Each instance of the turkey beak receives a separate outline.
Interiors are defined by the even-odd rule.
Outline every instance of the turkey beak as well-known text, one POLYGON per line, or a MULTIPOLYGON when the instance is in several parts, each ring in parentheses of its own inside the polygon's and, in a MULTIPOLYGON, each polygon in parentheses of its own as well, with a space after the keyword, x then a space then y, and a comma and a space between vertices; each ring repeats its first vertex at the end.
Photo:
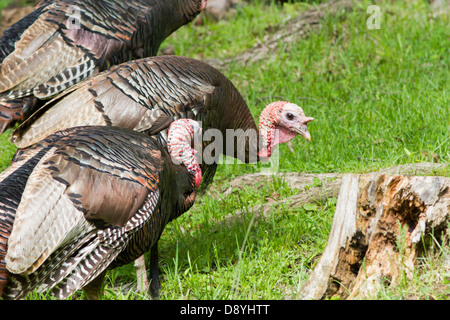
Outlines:
POLYGON ((311 142, 311 136, 309 132, 307 127, 307 123, 315 119, 311 117, 302 117, 300 120, 301 124, 299 128, 295 128, 297 129, 295 131, 302 136, 309 142, 311 142))
POLYGON ((307 128, 306 129, 306 125, 305 128, 303 132, 300 134, 310 143, 311 141, 311 137, 309 132, 307 128))

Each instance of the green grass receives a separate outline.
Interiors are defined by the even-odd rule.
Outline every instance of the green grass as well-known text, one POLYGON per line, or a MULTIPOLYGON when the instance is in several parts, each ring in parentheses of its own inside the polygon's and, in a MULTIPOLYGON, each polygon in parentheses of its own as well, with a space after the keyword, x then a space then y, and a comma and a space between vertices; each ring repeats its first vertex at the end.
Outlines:
POLYGON ((417 266, 413 271, 405 265, 400 263, 400 273, 404 275, 395 283, 390 283, 390 279, 386 279, 387 285, 382 287, 373 295, 372 299, 395 300, 403 300, 407 299, 414 300, 449 300, 450 296, 450 249, 447 242, 447 247, 443 246, 441 241, 436 240, 433 236, 430 245, 422 257, 418 258, 417 266), (409 276, 405 275, 412 274, 409 276))
MULTIPOLYGON (((280 170, 304 172, 367 172, 394 165, 427 161, 448 163, 450 156, 449 59, 448 16, 432 17, 427 3, 418 1, 407 4, 396 2, 377 2, 384 14, 380 30, 368 30, 365 23, 368 16, 365 11, 370 2, 363 2, 356 11, 324 19, 321 29, 307 38, 285 45, 264 61, 244 66, 232 64, 224 72, 242 92, 256 118, 270 99, 260 100, 265 97, 279 96, 302 105, 307 115, 317 119, 309 125, 313 141, 310 145, 300 138, 293 141, 293 153, 285 146, 281 147, 280 170)), ((223 217, 265 201, 272 192, 269 185, 261 189, 248 188, 218 199, 200 198, 193 210, 169 225, 161 242, 162 252, 168 252, 161 264, 167 278, 163 283, 163 299, 200 298, 275 299, 289 298, 299 289, 318 259, 326 244, 334 209, 334 203, 317 204, 314 211, 297 208, 279 207, 266 219, 251 220, 251 211, 244 221, 223 228, 223 217)), ((303 4, 292 4, 283 8, 275 6, 238 9, 235 16, 230 20, 198 27, 190 26, 179 31, 166 42, 173 44, 176 54, 200 58, 216 58, 232 56, 252 46, 263 38, 265 30, 271 29, 307 6, 303 4), (193 45, 192 38, 198 39, 193 45)), ((259 170, 259 165, 242 165, 220 166, 215 181, 218 186, 233 177, 259 170)), ((392 288, 393 293, 373 298, 389 299, 405 298, 401 290, 392 288)), ((285 190, 281 198, 289 196, 289 190, 285 190)))
MULTIPOLYGON (((283 159, 280 170, 293 171, 324 172, 337 171, 365 172, 387 166, 406 163, 439 160, 447 163, 449 157, 449 130, 450 118, 448 90, 449 66, 449 40, 447 34, 448 15, 432 18, 427 2, 413 2, 409 4, 383 2, 378 5, 386 10, 379 30, 367 30, 365 23, 368 16, 365 12, 368 1, 354 11, 325 19, 319 32, 290 44, 280 44, 280 49, 265 60, 251 65, 242 66, 232 64, 229 69, 224 71, 242 92, 255 116, 276 96, 298 103, 316 120, 309 125, 313 141, 310 145, 297 138, 293 143, 294 153, 289 152, 286 146, 281 147, 283 159)), ((174 45, 176 54, 202 58, 219 58, 252 46, 261 39, 260 33, 292 16, 298 5, 289 5, 287 12, 276 6, 268 8, 256 6, 256 13, 247 8, 238 10, 232 21, 208 24, 202 27, 190 26, 179 31, 168 42, 174 45), (229 44, 228 40, 222 41, 223 33, 229 31, 236 40, 234 50, 225 49, 229 44), (247 21, 257 15, 258 19, 247 21), (192 38, 198 39, 193 44, 192 38)), ((229 170, 238 174, 254 171, 254 166, 238 168, 225 169, 226 177, 230 174, 229 170)), ((306 8, 303 4, 298 6, 300 11, 306 8)))
POLYGON ((9 138, 11 134, 12 130, 8 129, 9 130, 6 130, 4 134, 0 135, 0 172, 6 169, 9 165, 14 154, 17 149, 15 146, 10 143, 9 138))
MULTIPOLYGON (((448 164, 450 157, 449 59, 450 41, 448 36, 449 14, 434 16, 427 1, 376 1, 382 12, 381 29, 369 30, 366 26, 368 1, 361 1, 353 12, 343 12, 323 19, 319 30, 288 44, 282 43, 266 60, 243 66, 233 62, 224 72, 242 93, 256 119, 266 104, 281 97, 301 105, 308 116, 316 118, 309 124, 312 140, 310 144, 300 137, 293 140, 292 151, 285 145, 280 147, 280 171, 320 173, 325 172, 349 172, 362 173, 400 164, 437 161, 448 164)), ((194 208, 168 225, 160 241, 160 267, 162 271, 162 299, 282 299, 294 297, 317 262, 326 244, 332 220, 336 199, 299 208, 277 205, 264 217, 254 213, 251 208, 268 202, 270 198, 283 199, 297 192, 281 181, 237 190, 226 196, 222 192, 230 178, 260 170, 260 164, 220 165, 209 194, 198 198, 194 208)), ((223 58, 235 55, 262 41, 265 35, 286 24, 286 20, 314 4, 296 3, 283 6, 264 5, 255 0, 251 6, 238 7, 230 19, 218 22, 208 22, 201 26, 188 25, 178 31, 162 45, 173 44, 176 54, 199 58, 223 58)), ((373 299, 409 299, 448 298, 448 275, 440 271, 443 256, 449 256, 449 249, 436 246, 436 250, 427 256, 414 272, 414 279, 410 282, 383 288, 373 299), (435 288, 447 288, 443 293, 435 288)), ((146 297, 126 290, 112 290, 117 286, 126 287, 135 280, 133 265, 128 265, 111 272, 105 293, 106 299, 142 299, 146 297)), ((1 168, 5 168, 14 151, 5 137, 0 136, 1 168)), ((435 173, 450 176, 449 168, 435 173)))

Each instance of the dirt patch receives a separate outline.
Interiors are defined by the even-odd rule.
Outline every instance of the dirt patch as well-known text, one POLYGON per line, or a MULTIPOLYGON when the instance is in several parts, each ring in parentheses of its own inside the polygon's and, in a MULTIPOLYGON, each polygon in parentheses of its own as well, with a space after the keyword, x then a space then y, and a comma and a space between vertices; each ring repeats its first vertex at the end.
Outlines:
POLYGON ((0 37, 3 36, 4 31, 10 26, 18 21, 33 11, 33 6, 18 7, 14 6, 11 6, 6 8, 1 11, 0 30, 0 37))

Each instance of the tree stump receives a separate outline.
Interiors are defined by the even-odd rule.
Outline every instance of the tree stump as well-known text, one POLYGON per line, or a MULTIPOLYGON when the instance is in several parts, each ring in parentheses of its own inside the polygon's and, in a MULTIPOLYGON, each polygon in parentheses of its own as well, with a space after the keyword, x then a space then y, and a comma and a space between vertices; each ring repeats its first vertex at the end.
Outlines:
POLYGON ((322 299, 336 296, 349 299, 370 298, 383 283, 395 283, 405 276, 409 276, 417 258, 422 254, 432 239, 441 240, 441 234, 449 233, 450 213, 450 178, 435 176, 408 176, 373 173, 365 175, 355 175, 347 174, 343 175, 332 226, 326 248, 320 260, 299 293, 298 299, 322 299))

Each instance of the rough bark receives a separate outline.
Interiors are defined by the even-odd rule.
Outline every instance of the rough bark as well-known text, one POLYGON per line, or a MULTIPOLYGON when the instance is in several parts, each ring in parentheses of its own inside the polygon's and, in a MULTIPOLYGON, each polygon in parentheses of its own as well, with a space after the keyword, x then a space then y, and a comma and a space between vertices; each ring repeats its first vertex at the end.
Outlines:
POLYGON ((363 175, 348 174, 343 176, 332 226, 327 245, 319 263, 309 277, 299 294, 299 299, 321 299, 336 296, 351 299, 368 298, 384 283, 395 283, 404 276, 409 277, 417 259, 430 242, 431 235, 438 240, 443 233, 448 233, 448 225, 450 221, 450 178, 435 176, 410 176, 374 173, 363 175))
POLYGON ((307 203, 325 200, 330 197, 338 197, 332 226, 326 248, 320 260, 299 293, 298 299, 321 299, 337 296, 344 298, 367 298, 376 291, 378 286, 384 283, 394 283, 401 277, 406 276, 414 266, 418 257, 430 242, 431 232, 438 241, 442 231, 449 233, 446 229, 450 221, 450 178, 434 176, 448 167, 448 164, 426 163, 418 163, 389 167, 379 171, 361 175, 336 173, 316 174, 307 174, 292 172, 269 175, 262 173, 247 174, 232 180, 223 192, 228 194, 245 186, 271 183, 275 179, 281 179, 291 187, 298 189, 298 193, 292 197, 256 206, 242 212, 232 213, 226 221, 239 219, 249 212, 255 215, 256 221, 269 216, 275 205, 286 202, 292 207, 300 207, 307 203))
MULTIPOLYGON (((278 201, 254 207, 252 211, 261 209, 265 212, 270 209, 271 205, 284 202, 289 202, 293 207, 302 206, 307 203, 322 202, 331 197, 337 197, 341 186, 343 173, 327 173, 315 174, 291 172, 281 172, 273 174, 261 173, 262 172, 242 175, 230 181, 227 185, 226 189, 220 191, 226 195, 236 190, 238 190, 244 187, 270 183, 275 179, 281 180, 288 184, 290 188, 294 188, 298 190, 297 194, 291 197, 278 201)), ((382 169, 376 172, 380 174, 421 175, 431 175, 437 170, 441 170, 449 165, 425 162, 421 163, 400 165, 382 169)))

